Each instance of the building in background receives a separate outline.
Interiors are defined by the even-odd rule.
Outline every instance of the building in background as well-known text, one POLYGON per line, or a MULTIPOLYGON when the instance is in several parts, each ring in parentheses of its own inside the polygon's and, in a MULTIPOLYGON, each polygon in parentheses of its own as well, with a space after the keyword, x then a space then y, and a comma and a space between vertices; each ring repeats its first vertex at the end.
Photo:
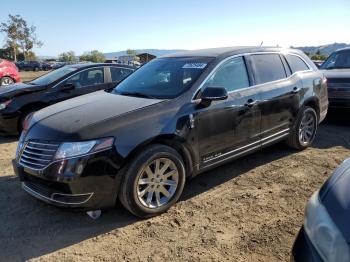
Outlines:
POLYGON ((135 55, 139 58, 139 62, 142 64, 144 64, 156 58, 156 56, 148 53, 143 53, 135 55))

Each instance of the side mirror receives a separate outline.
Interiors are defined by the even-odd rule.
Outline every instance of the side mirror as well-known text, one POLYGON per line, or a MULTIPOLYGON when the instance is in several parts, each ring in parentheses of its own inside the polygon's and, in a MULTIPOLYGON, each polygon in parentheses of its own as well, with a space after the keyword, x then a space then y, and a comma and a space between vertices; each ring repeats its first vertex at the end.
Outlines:
POLYGON ((226 89, 223 87, 206 87, 202 92, 200 96, 200 99, 204 102, 209 102, 213 101, 224 100, 228 98, 228 94, 226 89))
POLYGON ((75 89, 75 85, 72 83, 67 83, 63 85, 60 89, 62 91, 67 91, 75 89))

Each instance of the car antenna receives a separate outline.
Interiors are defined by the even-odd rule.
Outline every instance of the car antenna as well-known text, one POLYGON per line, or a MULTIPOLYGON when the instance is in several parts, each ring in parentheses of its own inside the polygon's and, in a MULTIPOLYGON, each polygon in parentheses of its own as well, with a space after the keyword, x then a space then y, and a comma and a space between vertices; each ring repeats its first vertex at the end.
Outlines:
POLYGON ((263 40, 260 45, 260 48, 263 44, 263 40))

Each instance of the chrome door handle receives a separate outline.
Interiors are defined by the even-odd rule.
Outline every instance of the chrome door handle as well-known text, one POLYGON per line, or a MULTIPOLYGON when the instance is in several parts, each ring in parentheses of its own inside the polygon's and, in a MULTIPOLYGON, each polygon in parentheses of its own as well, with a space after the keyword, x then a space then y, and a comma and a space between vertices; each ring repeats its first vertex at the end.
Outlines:
POLYGON ((292 93, 294 93, 295 94, 300 92, 301 88, 297 87, 294 87, 292 91, 292 93))
POLYGON ((249 99, 245 104, 245 106, 249 107, 253 107, 253 106, 258 104, 260 102, 257 100, 249 99))

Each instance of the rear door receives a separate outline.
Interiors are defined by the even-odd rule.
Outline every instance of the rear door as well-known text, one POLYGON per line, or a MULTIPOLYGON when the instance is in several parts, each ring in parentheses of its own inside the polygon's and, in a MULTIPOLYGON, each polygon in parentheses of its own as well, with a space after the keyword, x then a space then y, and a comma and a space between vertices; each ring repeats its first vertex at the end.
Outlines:
POLYGON ((296 74, 292 74, 283 56, 276 53, 269 53, 265 54, 255 54, 249 55, 248 60, 253 72, 255 86, 257 85, 261 93, 261 101, 259 104, 259 108, 261 112, 261 137, 263 146, 266 143, 285 137, 289 132, 298 113, 300 101, 300 93, 302 89, 302 82, 296 74))
POLYGON ((93 68, 85 69, 71 76, 67 79, 62 82, 57 86, 55 87, 56 91, 56 102, 62 101, 71 98, 96 91, 101 90, 108 88, 108 82, 106 82, 106 76, 105 67, 95 67, 93 68), (64 90, 62 89, 66 84, 71 84, 75 87, 70 90, 64 90))
POLYGON ((243 153, 260 147, 260 111, 256 103, 260 98, 258 91, 254 88, 250 87, 251 83, 247 70, 244 57, 235 57, 222 64, 217 70, 213 72, 202 88, 216 86, 225 87, 229 94, 228 99, 221 101, 214 101, 210 106, 203 108, 199 108, 195 113, 195 124, 197 131, 199 154, 201 158, 201 167, 204 168, 238 156, 243 153))

